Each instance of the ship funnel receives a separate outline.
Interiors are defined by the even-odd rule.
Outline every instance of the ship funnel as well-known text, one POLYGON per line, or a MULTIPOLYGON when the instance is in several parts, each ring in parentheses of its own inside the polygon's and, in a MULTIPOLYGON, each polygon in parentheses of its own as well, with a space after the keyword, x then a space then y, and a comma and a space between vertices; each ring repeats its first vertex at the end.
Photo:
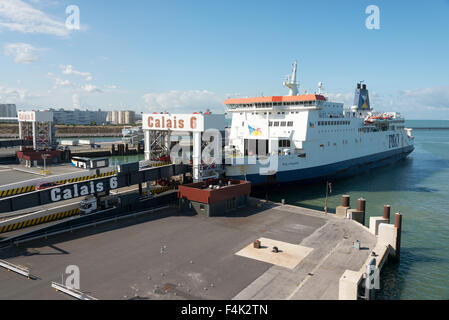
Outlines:
POLYGON ((357 110, 362 111, 367 111, 371 110, 370 104, 369 93, 366 84, 361 85, 361 83, 358 83, 357 86, 355 93, 354 103, 353 105, 357 107, 357 110))

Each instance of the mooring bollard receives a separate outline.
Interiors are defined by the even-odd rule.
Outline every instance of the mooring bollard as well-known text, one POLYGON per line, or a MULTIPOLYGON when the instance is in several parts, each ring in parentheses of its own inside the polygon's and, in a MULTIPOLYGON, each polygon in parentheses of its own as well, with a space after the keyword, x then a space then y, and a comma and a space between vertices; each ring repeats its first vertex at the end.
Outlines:
POLYGON ((341 206, 344 207, 349 207, 350 205, 350 196, 348 195, 343 195, 341 199, 341 206))
POLYGON ((390 221, 390 214, 391 206, 389 205, 385 205, 384 207, 384 211, 383 218, 389 221, 390 221))
POLYGON ((341 200, 341 205, 336 207, 336 216, 340 217, 341 218, 347 218, 347 212, 350 207, 350 196, 348 195, 342 195, 341 200))
POLYGON ((365 212, 366 206, 366 200, 364 198, 360 198, 359 200, 358 198, 357 209, 358 211, 365 212))
POLYGON ((396 213, 395 216, 395 223, 394 227, 397 228, 396 245, 396 258, 399 262, 400 258, 401 238, 402 224, 402 214, 398 213, 396 213))

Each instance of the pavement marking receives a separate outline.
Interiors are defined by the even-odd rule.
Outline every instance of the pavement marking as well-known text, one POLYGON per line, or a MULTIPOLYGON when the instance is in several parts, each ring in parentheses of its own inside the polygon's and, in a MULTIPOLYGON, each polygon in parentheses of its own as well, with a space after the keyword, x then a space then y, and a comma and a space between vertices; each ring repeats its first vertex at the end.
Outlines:
POLYGON ((261 243, 261 249, 254 248, 252 243, 236 253, 236 255, 269 263, 275 265, 288 268, 293 269, 314 249, 303 246, 265 238, 258 239, 261 243), (273 247, 277 246, 280 251, 277 253, 272 252, 273 247))
POLYGON ((345 239, 341 239, 336 245, 317 265, 315 267, 301 282, 297 287, 287 298, 287 300, 291 300, 293 297, 305 284, 313 275, 324 263, 336 250, 345 239))

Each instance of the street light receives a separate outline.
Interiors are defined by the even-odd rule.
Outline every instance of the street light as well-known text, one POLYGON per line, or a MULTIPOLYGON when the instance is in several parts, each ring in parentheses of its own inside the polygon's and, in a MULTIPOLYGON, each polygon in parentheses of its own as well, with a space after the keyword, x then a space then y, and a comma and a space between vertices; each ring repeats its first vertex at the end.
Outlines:
POLYGON ((327 181, 326 182, 326 190, 325 207, 325 214, 327 214, 327 210, 328 196, 329 193, 332 193, 332 183, 331 183, 327 181))
POLYGON ((47 175, 48 171, 47 173, 46 166, 46 159, 50 157, 50 154, 42 154, 41 157, 42 158, 44 162, 44 166, 42 174, 43 173, 45 175, 47 175))

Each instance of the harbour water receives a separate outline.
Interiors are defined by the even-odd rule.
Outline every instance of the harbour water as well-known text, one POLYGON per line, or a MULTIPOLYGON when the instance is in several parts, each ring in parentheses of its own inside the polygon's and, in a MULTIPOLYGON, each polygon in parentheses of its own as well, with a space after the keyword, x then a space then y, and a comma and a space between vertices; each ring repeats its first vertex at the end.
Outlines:
MULTIPOLYGON (((391 264, 385 268, 382 275, 381 289, 378 299, 449 299, 449 221, 449 134, 449 130, 439 129, 418 129, 413 131, 416 150, 406 159, 395 164, 354 177, 332 182, 332 192, 327 203, 332 213, 339 204, 341 194, 349 194, 353 206, 358 198, 363 197, 367 200, 367 216, 382 216, 384 203, 392 206, 392 213, 399 212, 403 214, 403 225, 401 259, 401 264, 391 264)), ((279 203, 283 198, 289 204, 323 210, 325 201, 325 184, 321 183, 305 187, 283 188, 269 191, 268 199, 279 203)), ((406 126, 418 128, 449 128, 449 121, 409 121, 406 126)))

